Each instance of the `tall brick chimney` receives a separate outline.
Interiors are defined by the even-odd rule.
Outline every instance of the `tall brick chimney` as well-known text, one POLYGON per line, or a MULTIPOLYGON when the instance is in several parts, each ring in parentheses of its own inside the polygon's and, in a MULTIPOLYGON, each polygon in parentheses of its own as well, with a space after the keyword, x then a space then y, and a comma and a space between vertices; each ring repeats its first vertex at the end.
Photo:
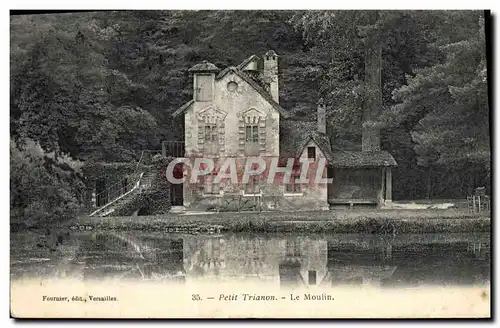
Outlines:
POLYGON ((380 141, 380 129, 377 127, 367 127, 363 126, 362 131, 362 151, 370 152, 371 151, 379 151, 381 150, 380 141))
POLYGON ((326 133, 326 107, 322 98, 321 97, 318 101, 317 106, 317 131, 320 133, 326 133))
POLYGON ((270 50, 265 53, 263 60, 263 73, 265 82, 268 86, 268 90, 271 95, 273 100, 277 103, 279 103, 279 94, 278 71, 278 55, 272 50, 270 50))
MULTIPOLYGON (((380 151, 381 147, 380 142, 380 128, 374 123, 378 120, 382 105, 382 48, 381 43, 375 33, 372 31, 364 38, 365 56, 364 96, 363 107, 362 132, 362 151, 380 151)), ((369 19, 372 24, 376 24, 379 14, 376 10, 369 12, 369 19)))

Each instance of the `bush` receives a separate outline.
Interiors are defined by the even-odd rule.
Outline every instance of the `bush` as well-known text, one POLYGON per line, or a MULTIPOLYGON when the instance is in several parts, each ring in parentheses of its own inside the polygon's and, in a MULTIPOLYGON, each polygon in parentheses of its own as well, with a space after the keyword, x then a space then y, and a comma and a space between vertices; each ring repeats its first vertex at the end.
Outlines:
POLYGON ((156 215, 168 213, 171 207, 170 198, 170 185, 164 173, 172 158, 166 158, 158 157, 154 159, 154 163, 150 169, 155 174, 152 183, 151 188, 142 192, 115 210, 113 215, 122 216, 127 216, 135 214, 140 215, 156 215))
POLYGON ((74 217, 84 198, 85 187, 82 181, 81 168, 82 163, 68 157, 45 152, 38 143, 28 139, 21 145, 11 141, 10 148, 10 193, 11 225, 28 227, 63 221, 74 217))
POLYGON ((135 195, 135 197, 118 208, 113 214, 117 216, 128 216, 136 214, 139 215, 155 215, 164 214, 168 213, 171 207, 169 193, 162 191, 145 191, 145 192, 135 195))

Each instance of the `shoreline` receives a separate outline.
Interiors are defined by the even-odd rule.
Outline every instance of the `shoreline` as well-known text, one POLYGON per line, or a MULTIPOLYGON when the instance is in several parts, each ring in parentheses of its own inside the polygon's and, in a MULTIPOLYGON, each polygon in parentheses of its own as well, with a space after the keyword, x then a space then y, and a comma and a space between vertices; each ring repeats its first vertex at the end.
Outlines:
POLYGON ((61 227, 76 230, 128 230, 177 232, 181 233, 250 232, 270 233, 293 232, 309 232, 387 234, 421 233, 491 232, 491 226, 490 213, 468 213, 467 211, 453 210, 355 210, 348 211, 340 210, 326 211, 280 212, 246 212, 234 213, 230 212, 190 214, 176 214, 172 213, 152 216, 100 217, 80 217, 62 224, 61 227))

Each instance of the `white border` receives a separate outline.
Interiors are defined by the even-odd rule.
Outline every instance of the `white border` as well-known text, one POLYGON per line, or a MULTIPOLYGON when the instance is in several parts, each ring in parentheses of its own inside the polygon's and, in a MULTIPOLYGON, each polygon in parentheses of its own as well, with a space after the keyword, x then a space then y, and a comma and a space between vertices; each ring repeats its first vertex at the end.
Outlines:
POLYGON ((273 1, 257 0, 238 2, 234 1, 220 0, 203 1, 199 0, 191 1, 181 1, 177 0, 169 1, 144 1, 124 0, 120 1, 116 0, 111 1, 107 0, 69 1, 25 1, 17 1, 11 4, 16 9, 54 9, 77 10, 88 9, 92 10, 97 9, 190 9, 194 10, 205 9, 486 9, 498 7, 495 0, 483 0, 473 1, 467 0, 445 1, 428 0, 410 1, 405 2, 401 1, 388 0, 376 1, 357 0, 343 1, 324 1, 320 0, 298 1, 273 1))
MULTIPOLYGON (((0 112, 0 120, 4 125, 0 144, 3 152, 0 180, 2 188, 1 207, 4 213, 2 219, 3 224, 4 244, 1 250, 3 256, 2 285, 2 324, 9 326, 14 325, 14 321, 9 319, 9 297, 10 292, 9 281, 9 246, 4 243, 9 240, 9 176, 10 166, 8 154, 9 148, 9 84, 8 80, 9 72, 9 22, 8 9, 42 9, 46 10, 62 8, 66 10, 89 9, 447 9, 492 9, 493 15, 498 14, 500 1, 496 0, 462 0, 448 1, 422 0, 409 2, 395 1, 361 1, 357 0, 343 1, 325 1, 317 0, 276 2, 278 1, 255 0, 238 3, 218 0, 206 1, 197 0, 188 2, 184 1, 134 1, 126 0, 118 1, 92 0, 72 2, 67 1, 28 1, 2 2, 2 6, 6 4, 6 10, 2 10, 1 23, 1 35, 0 44, 3 48, 0 64, 3 79, 2 92, 2 99, 4 103, 0 112)), ((493 168, 495 175, 495 204, 500 204, 497 200, 498 190, 498 178, 499 166, 493 168)), ((120 325, 124 322, 86 322, 96 327, 106 327, 112 324, 120 325)), ((187 326, 201 324, 190 322, 168 322, 169 325, 187 326)), ((498 109, 499 87, 496 82, 494 92, 496 100, 493 108, 498 109)), ((353 326, 361 323, 334 322, 335 326, 353 326)), ((277 324, 258 322, 259 327, 271 327, 277 324)), ((371 322, 371 325, 385 327, 387 322, 371 322)), ((499 38, 495 26, 494 31, 494 44, 498 44, 499 38)), ((494 123, 495 127, 500 125, 500 115, 496 114, 494 123)), ((500 142, 500 134, 496 132, 494 144, 498 146, 500 142)), ((43 326, 52 326, 55 322, 36 322, 43 326)), ((435 322, 418 322, 412 324, 427 326, 435 322)), ((131 322, 126 325, 142 326, 147 323, 131 322)), ((440 325, 455 325, 455 322, 439 322, 440 325)), ((498 54, 494 51, 495 61, 498 68, 498 54)), ((498 236, 499 223, 496 223, 495 235, 498 236)), ((308 323, 295 321, 294 325, 298 324, 303 325, 308 323)), ((488 73, 495 78, 496 71, 488 73)), ((498 24, 498 15, 496 15, 494 23, 498 24)), ((250 323, 237 322, 240 326, 250 323)), ((68 322, 58 322, 65 326, 68 322)), ((496 265, 499 257, 495 257, 496 265)), ((497 264, 496 273, 499 273, 497 264)), ((498 316, 498 307, 495 312, 498 316)), ((496 280, 497 275, 491 279, 496 280)), ((498 253, 495 248, 494 254, 498 253)), ((492 126, 491 131, 495 133, 492 126)))

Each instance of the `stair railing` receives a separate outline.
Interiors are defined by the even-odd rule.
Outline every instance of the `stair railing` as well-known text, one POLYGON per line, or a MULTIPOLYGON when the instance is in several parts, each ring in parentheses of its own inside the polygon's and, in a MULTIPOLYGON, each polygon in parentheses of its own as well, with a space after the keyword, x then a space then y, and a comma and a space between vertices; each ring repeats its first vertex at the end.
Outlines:
POLYGON ((100 199, 103 195, 107 195, 107 199, 112 198, 112 199, 108 201, 90 214, 89 216, 93 216, 100 212, 126 195, 140 187, 141 179, 144 173, 139 170, 141 166, 144 155, 144 151, 142 151, 141 156, 139 160, 133 173, 130 175, 131 181, 128 181, 124 186, 123 180, 115 183, 110 186, 100 193, 96 194, 96 200, 100 199))
MULTIPOLYGON (((129 188, 127 188, 127 191, 115 198, 109 202, 102 206, 97 209, 92 213, 88 216, 93 216, 103 211, 107 208, 109 207, 119 200, 136 190, 140 187, 140 179, 142 178, 143 174, 142 172, 139 176, 138 180, 133 180, 136 182, 132 182, 127 186, 132 186, 129 188)), ((106 215, 114 211, 113 209, 105 214, 106 215)))

